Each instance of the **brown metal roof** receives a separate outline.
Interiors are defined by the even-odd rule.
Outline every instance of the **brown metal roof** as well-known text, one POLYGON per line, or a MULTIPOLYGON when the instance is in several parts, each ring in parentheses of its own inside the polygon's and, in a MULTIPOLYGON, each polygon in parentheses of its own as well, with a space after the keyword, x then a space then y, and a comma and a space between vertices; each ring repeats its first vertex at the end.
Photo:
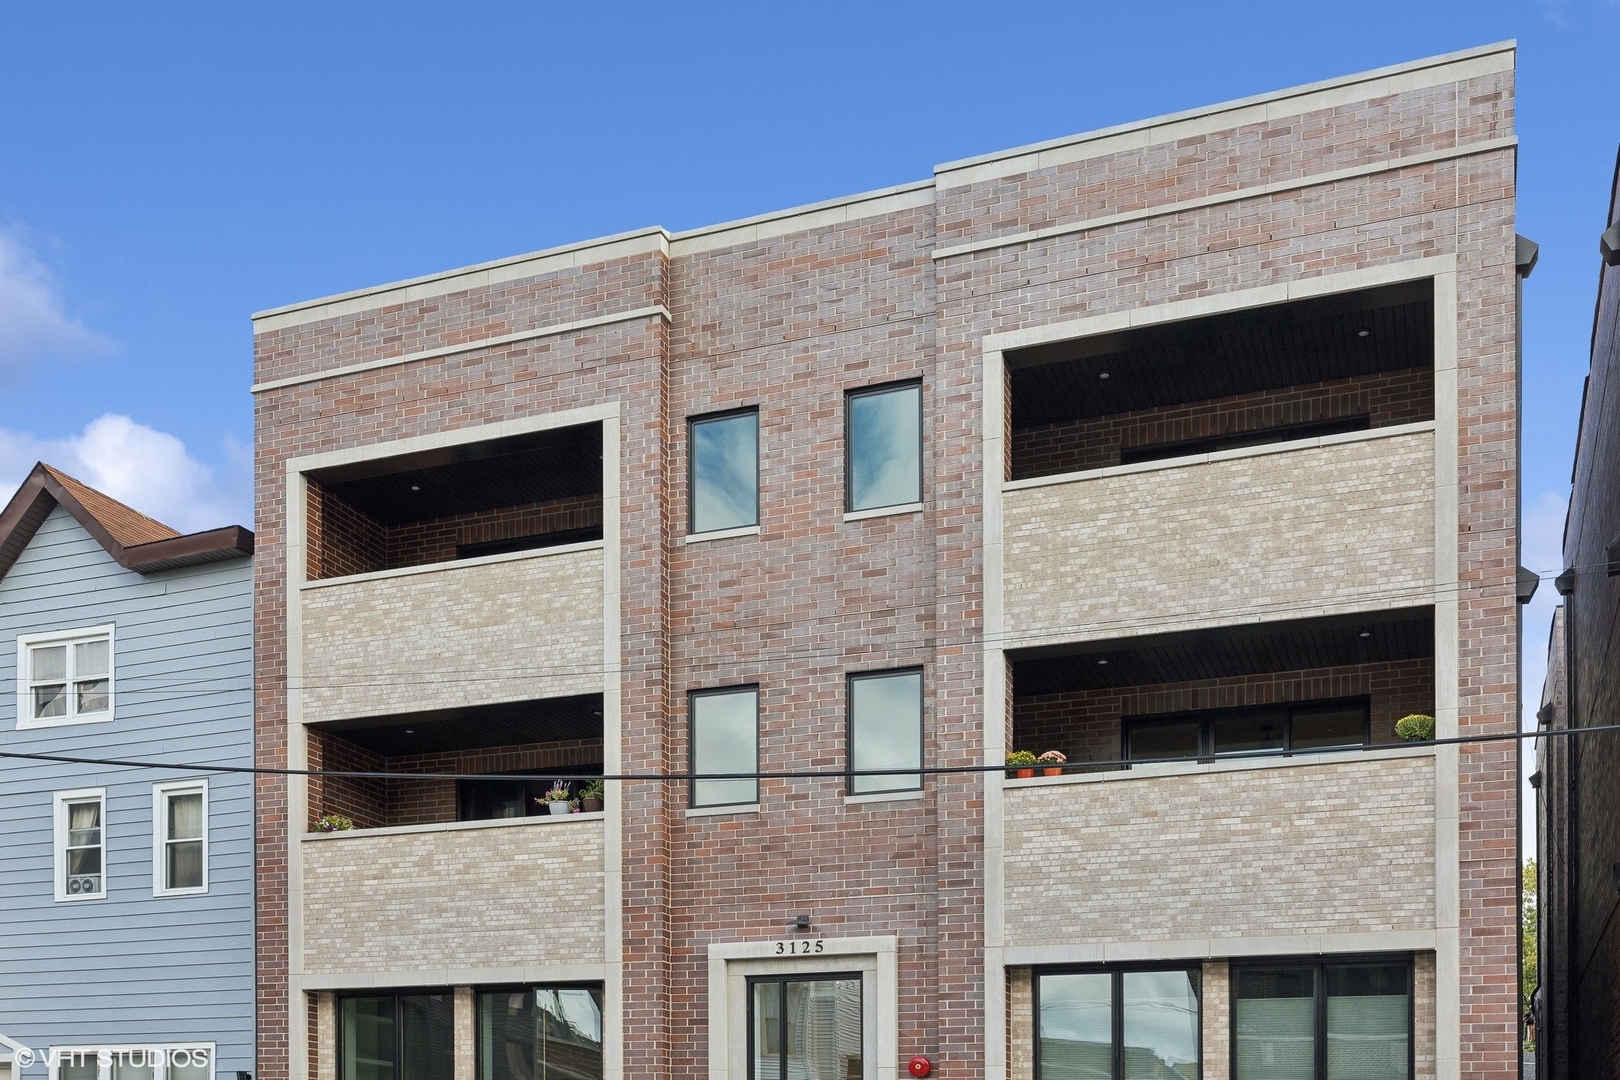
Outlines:
POLYGON ((56 469, 38 462, 0 514, 0 577, 6 574, 53 509, 60 505, 125 568, 144 573, 253 554, 253 532, 237 526, 184 535, 56 469))

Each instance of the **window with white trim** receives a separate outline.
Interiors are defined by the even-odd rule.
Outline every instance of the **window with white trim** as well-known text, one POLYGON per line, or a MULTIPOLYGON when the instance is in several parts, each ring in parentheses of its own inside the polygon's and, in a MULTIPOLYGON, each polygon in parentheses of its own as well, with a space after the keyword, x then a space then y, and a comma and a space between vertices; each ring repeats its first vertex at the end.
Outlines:
POLYGON ((51 1047, 51 1056, 46 1058, 49 1080, 213 1080, 216 1045, 212 1043, 190 1044, 150 1044, 136 1045, 51 1047))
POLYGON ((27 635, 18 638, 18 729, 110 721, 113 717, 113 626, 106 626, 27 635))
POLYGON ((105 789, 85 789, 58 793, 53 796, 55 849, 55 900, 72 901, 105 898, 105 789))
POLYGON ((154 895, 183 895, 207 892, 207 781, 184 781, 154 786, 153 831, 154 838, 153 867, 154 895))

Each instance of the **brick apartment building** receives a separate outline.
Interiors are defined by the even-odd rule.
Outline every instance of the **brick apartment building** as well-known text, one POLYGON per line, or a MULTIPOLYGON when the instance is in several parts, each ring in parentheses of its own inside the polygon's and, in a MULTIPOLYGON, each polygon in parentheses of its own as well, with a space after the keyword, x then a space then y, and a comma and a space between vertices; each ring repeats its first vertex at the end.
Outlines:
MULTIPOLYGON (((1537 828, 1539 924, 1538 1075, 1558 1079, 1620 1075, 1620 817, 1620 736, 1594 732, 1537 740, 1537 828)), ((1565 569, 1556 582, 1563 599, 1551 629, 1547 678, 1538 715, 1543 726, 1559 731, 1615 725, 1620 681, 1613 659, 1620 578, 1620 451, 1611 428, 1620 411, 1620 219, 1620 162, 1618 158, 1604 232, 1593 325, 1591 361, 1583 401, 1563 551, 1565 569)))
POLYGON ((1434 714, 1440 737, 1516 729, 1516 271, 1512 45, 1498 45, 937 167, 928 181, 675 235, 654 228, 256 314, 258 759, 262 765, 360 774, 259 779, 259 1066, 262 1080, 892 1079, 924 1055, 937 1078, 1507 1076, 1516 1074, 1515 753, 1511 744, 1399 745, 1392 725, 1407 712, 1434 714), (1000 767, 1015 749, 1065 753, 1061 775, 1011 778, 1000 767), (677 779, 607 780, 600 811, 582 779, 596 773, 677 779), (353 819, 353 831, 316 832, 329 813, 353 819))

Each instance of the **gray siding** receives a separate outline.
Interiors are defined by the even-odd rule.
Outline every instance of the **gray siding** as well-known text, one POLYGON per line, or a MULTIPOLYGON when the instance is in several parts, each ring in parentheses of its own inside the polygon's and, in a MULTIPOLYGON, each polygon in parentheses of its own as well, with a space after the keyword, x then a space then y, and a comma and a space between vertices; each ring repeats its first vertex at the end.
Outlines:
MULTIPOLYGON (((198 776, 173 769, 136 769, 0 759, 0 1032, 40 1051, 52 1045, 216 1042, 216 1077, 254 1069, 253 786, 249 775, 208 774, 209 891, 201 895, 153 897, 153 784, 198 776), (105 787, 106 900, 59 903, 54 900, 53 792, 105 787)), ((145 576, 123 569, 63 509, 57 508, 0 584, 0 750, 150 761, 252 765, 252 634, 251 559, 239 559, 145 576), (17 636, 111 623, 114 627, 114 722, 26 731, 16 730, 17 636)), ((24 1069, 17 1080, 45 1080, 45 1068, 24 1069)))

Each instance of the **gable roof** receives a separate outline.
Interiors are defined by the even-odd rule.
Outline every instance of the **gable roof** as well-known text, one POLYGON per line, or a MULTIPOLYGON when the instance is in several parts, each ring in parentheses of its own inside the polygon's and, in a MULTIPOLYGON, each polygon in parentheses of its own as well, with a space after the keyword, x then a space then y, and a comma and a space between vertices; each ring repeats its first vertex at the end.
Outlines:
POLYGON ((254 533, 238 525, 184 535, 60 471, 41 462, 36 465, 0 514, 0 577, 4 577, 54 508, 62 506, 123 567, 144 574, 179 567, 252 555, 254 533))

